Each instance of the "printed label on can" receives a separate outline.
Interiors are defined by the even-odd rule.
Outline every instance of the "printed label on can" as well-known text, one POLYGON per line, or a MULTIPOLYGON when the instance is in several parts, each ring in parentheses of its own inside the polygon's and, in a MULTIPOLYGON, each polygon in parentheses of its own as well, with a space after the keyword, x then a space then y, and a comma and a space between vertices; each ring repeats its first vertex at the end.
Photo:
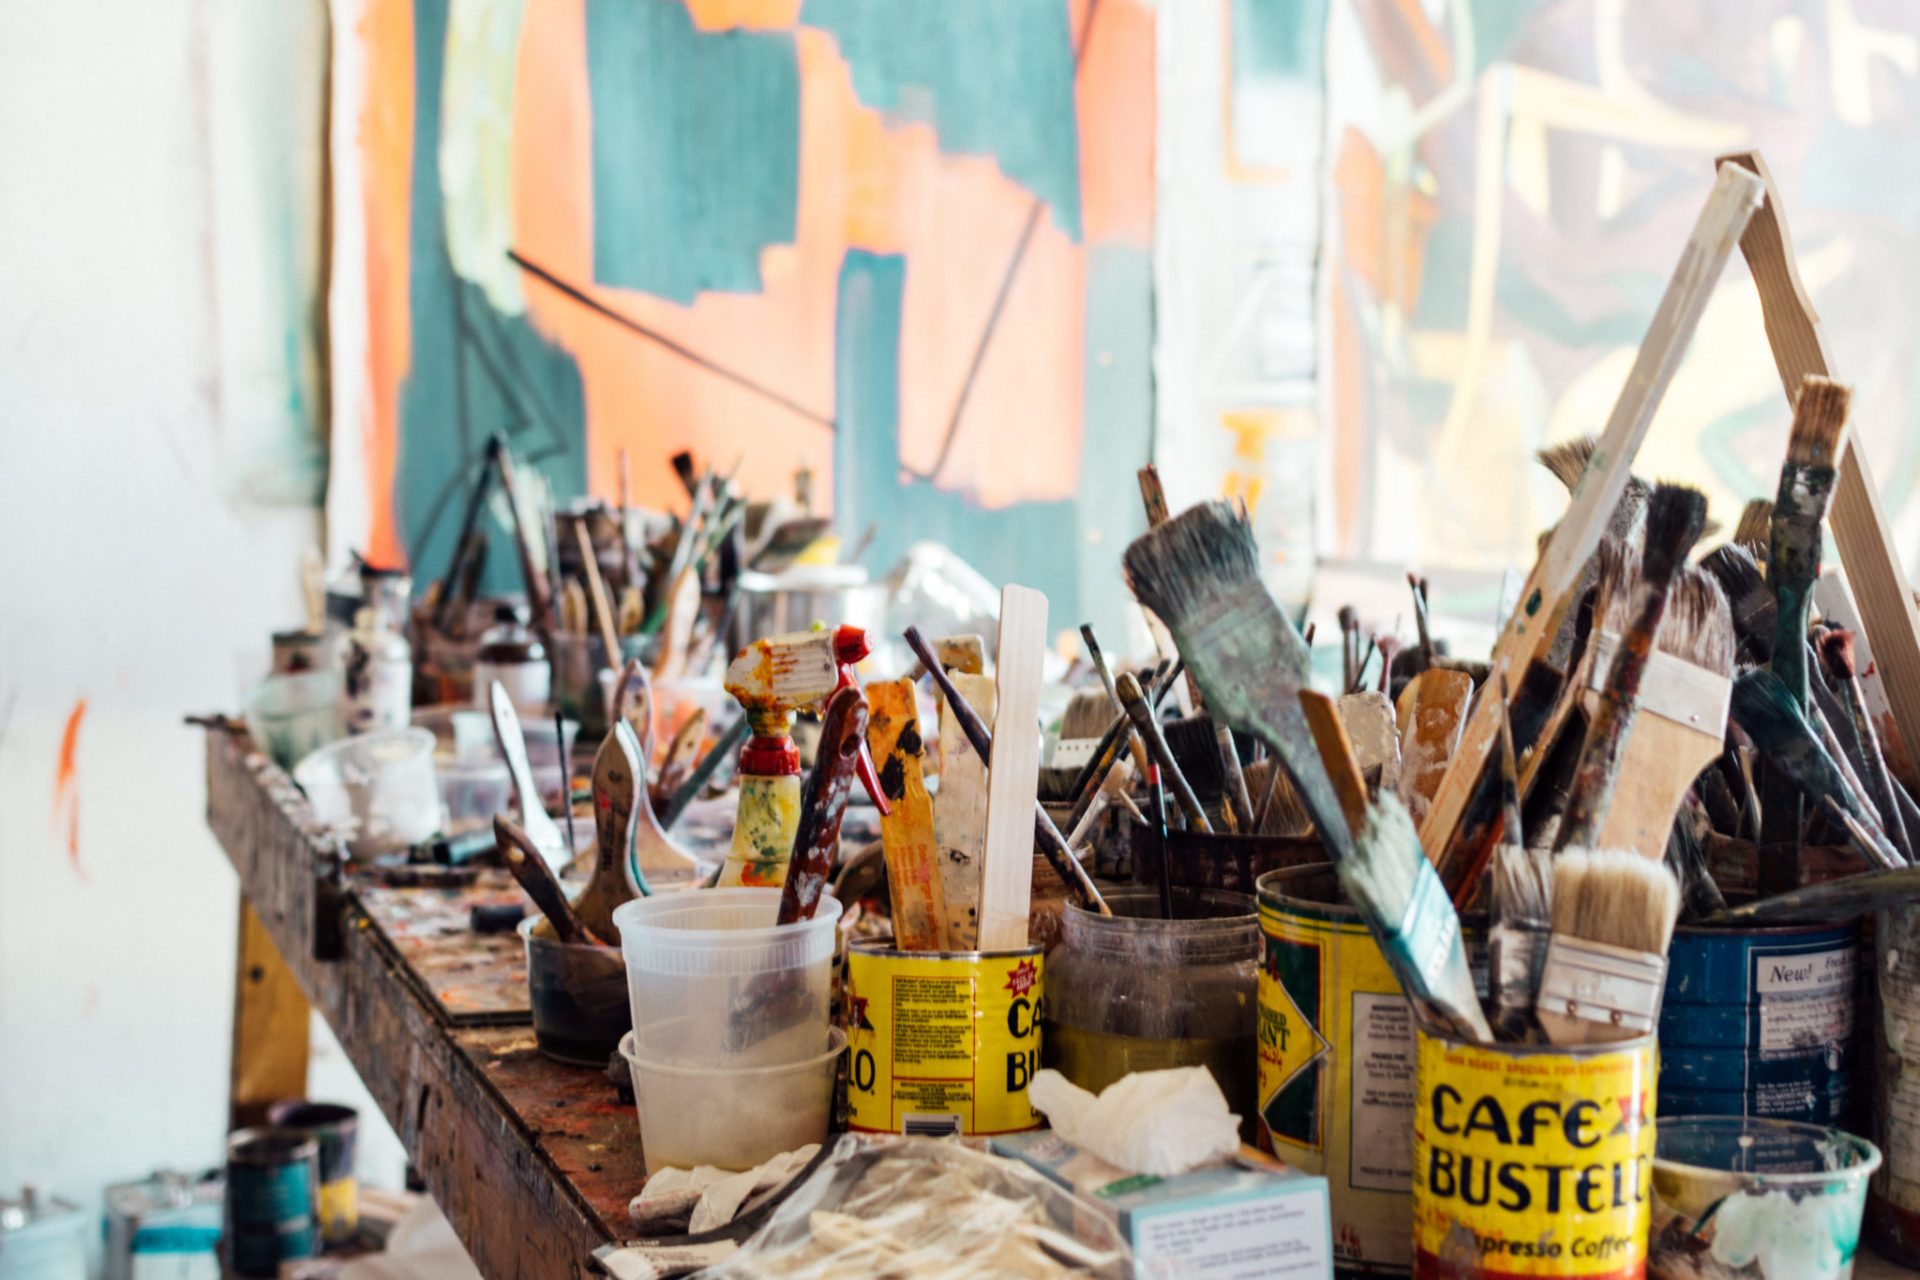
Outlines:
POLYGON ((1027 1100, 1027 1086, 1039 1065, 1043 957, 1039 951, 990 955, 891 952, 856 946, 849 952, 844 997, 849 1043, 849 1128, 865 1132, 984 1135, 1018 1132, 1038 1127, 1042 1119, 1027 1100))
POLYGON ((1413 1131, 1413 1205, 1416 1278, 1474 1274, 1490 1280, 1543 1276, 1609 1280, 1639 1280, 1645 1273, 1654 1144, 1655 1056, 1651 1039, 1623 1047, 1526 1054, 1447 1042, 1422 1034, 1417 1043, 1417 1100, 1413 1131))
POLYGON ((1375 942, 1358 921, 1334 919, 1307 906, 1295 911, 1263 898, 1260 908, 1264 948, 1258 983, 1258 1096, 1261 1144, 1297 1168, 1328 1177, 1335 1264, 1374 1275, 1406 1275, 1411 1265, 1409 1133, 1413 1117, 1413 1038, 1408 1005, 1375 942))

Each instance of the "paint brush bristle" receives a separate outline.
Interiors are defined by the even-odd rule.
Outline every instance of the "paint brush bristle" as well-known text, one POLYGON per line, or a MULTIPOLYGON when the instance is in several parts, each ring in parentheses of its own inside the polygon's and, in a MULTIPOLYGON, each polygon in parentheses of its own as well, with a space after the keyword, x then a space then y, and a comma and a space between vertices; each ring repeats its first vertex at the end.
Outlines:
MULTIPOLYGON (((1593 435, 1584 435, 1543 448, 1536 453, 1536 459, 1571 492, 1575 489, 1597 446, 1593 435)), ((1607 533, 1625 539, 1634 533, 1646 509, 1651 490, 1644 480, 1631 474, 1609 520, 1607 533)))
POLYGON ((1649 859, 1632 850, 1568 848, 1554 858, 1551 924, 1555 934, 1641 953, 1665 955, 1679 914, 1681 897, 1678 881, 1663 862, 1649 859))
POLYGON ((1828 378, 1809 376, 1803 379, 1794 407, 1794 417, 1786 457, 1787 462, 1796 466, 1831 468, 1837 464, 1849 416, 1851 388, 1828 378))
POLYGON ((1113 701, 1103 688, 1075 692, 1063 713, 1059 736, 1062 742, 1102 738, 1115 714, 1113 701))
POLYGON ((1732 536, 1732 542, 1752 552, 1756 557, 1764 556, 1769 541, 1773 512, 1773 502, 1765 498, 1755 498, 1748 501, 1743 508, 1732 536))
POLYGON ((1302 837, 1311 833, 1312 823, 1289 779, 1272 756, 1244 767, 1250 794, 1255 798, 1255 834, 1267 836, 1302 837))
POLYGON ((1772 654, 1778 607, 1753 550, 1737 541, 1717 548, 1702 559, 1699 567, 1711 574, 1720 584, 1727 600, 1736 634, 1747 658, 1757 662, 1766 662, 1772 654))

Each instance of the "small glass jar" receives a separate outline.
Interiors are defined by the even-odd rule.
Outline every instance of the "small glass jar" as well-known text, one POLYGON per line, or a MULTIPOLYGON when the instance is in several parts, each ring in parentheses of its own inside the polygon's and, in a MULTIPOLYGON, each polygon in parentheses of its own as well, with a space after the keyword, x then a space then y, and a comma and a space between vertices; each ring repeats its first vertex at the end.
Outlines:
POLYGON ((1073 1083, 1096 1093, 1131 1072, 1200 1065, 1210 1070, 1246 1129, 1255 1117, 1257 990, 1260 937, 1255 900, 1244 893, 1174 890, 1175 919, 1162 919, 1156 893, 1126 889, 1106 894, 1110 918, 1069 904, 1065 910, 1065 940, 1048 957, 1044 1059, 1073 1083))
POLYGON ((406 634, 411 594, 411 579, 404 571, 362 568, 364 605, 356 613, 354 627, 343 635, 339 655, 341 678, 341 724, 349 735, 408 727, 412 704, 412 653, 406 634))
POLYGON ((551 675, 546 648, 527 624, 525 607, 505 601, 496 608, 494 624, 481 635, 474 658, 472 701, 476 707, 489 708, 491 683, 499 680, 517 711, 524 715, 545 712, 551 689, 551 675))

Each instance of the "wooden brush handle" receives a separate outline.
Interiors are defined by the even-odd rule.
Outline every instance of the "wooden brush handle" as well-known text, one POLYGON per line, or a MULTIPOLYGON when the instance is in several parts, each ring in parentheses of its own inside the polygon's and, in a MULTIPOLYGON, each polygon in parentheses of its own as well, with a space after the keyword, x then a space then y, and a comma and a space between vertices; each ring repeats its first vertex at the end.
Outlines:
POLYGON ((619 672, 621 660, 621 651, 610 600, 598 566, 597 554, 591 540, 586 518, 575 519, 574 529, 593 608, 605 652, 604 661, 608 669, 619 672))
MULTIPOLYGON (((1043 854, 1066 885, 1071 898, 1084 909, 1111 916, 1111 911, 1081 863, 1072 853, 1065 839, 1040 804, 1035 804, 1035 838, 1043 854)), ((955 722, 961 727, 982 763, 991 769, 992 735, 980 718, 955 687, 917 626, 909 626, 903 634, 908 645, 924 665, 945 699, 955 722)))
POLYGON ((860 746, 865 738, 869 713, 865 698, 857 687, 844 687, 834 692, 827 704, 814 767, 803 789, 801 812, 785 880, 777 923, 788 924, 813 918, 827 883, 838 847, 840 827, 860 746))
POLYGON ((533 842, 521 828, 504 815, 495 815, 494 826, 497 844, 508 869, 551 924, 558 939, 563 943, 600 945, 600 939, 589 933, 573 910, 561 885, 533 842))
POLYGON ((1298 694, 1299 703, 1332 786, 1351 831, 1357 833, 1365 823, 1369 801, 1367 788, 1344 723, 1339 716, 1336 699, 1311 689, 1301 689, 1298 694))

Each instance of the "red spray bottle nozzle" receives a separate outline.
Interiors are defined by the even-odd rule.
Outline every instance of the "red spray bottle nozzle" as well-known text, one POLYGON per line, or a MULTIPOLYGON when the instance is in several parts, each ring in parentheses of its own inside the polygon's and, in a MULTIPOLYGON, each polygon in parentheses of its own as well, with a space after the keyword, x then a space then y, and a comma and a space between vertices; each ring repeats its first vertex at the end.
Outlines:
MULTIPOLYGON (((836 688, 859 687, 859 679, 853 667, 873 651, 866 631, 860 627, 844 624, 835 629, 833 643, 839 678, 836 688)), ((862 738, 856 768, 858 778, 882 817, 891 813, 890 805, 879 782, 877 771, 869 744, 862 738)))

